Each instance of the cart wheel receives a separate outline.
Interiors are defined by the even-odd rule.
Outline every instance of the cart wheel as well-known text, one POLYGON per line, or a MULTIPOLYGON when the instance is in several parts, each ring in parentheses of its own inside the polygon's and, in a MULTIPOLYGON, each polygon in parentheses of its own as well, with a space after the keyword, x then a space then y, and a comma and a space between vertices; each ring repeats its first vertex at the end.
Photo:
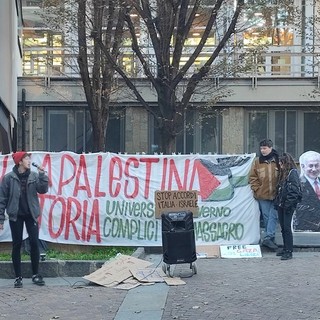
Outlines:
POLYGON ((170 268, 170 265, 167 265, 167 274, 171 277, 173 277, 173 272, 170 268))
POLYGON ((195 262, 194 264, 193 262, 192 267, 193 274, 197 274, 197 266, 195 262))

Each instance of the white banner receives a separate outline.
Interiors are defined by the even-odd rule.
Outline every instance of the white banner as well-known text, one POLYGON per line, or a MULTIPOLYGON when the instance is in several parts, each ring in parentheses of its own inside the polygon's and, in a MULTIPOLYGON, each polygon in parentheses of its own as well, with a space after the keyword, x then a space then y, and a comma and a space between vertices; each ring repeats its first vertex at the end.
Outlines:
MULTIPOLYGON (((43 166, 49 177, 49 190, 47 194, 39 196, 42 213, 40 221, 40 238, 50 242, 91 245, 134 246, 162 246, 161 219, 155 219, 155 192, 159 190, 198 190, 199 215, 194 220, 195 238, 197 244, 258 244, 260 236, 259 218, 260 214, 257 202, 254 199, 248 181, 248 176, 255 154, 239 155, 124 155, 110 153, 76 154, 69 152, 54 153, 34 152, 31 160, 43 166)), ((0 156, 0 177, 12 170, 13 164, 11 155, 0 156)), ((5 229, 0 235, 0 241, 11 241, 8 222, 6 219, 5 229)), ((161 205, 164 209, 171 204, 164 199, 161 205)))

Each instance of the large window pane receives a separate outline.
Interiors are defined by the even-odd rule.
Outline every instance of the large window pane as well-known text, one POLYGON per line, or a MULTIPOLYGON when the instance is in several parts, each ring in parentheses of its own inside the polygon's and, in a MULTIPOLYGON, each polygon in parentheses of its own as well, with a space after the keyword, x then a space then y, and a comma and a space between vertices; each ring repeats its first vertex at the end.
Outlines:
MULTIPOLYGON (((296 111, 275 111, 275 134, 274 143, 277 150, 280 154, 284 152, 288 152, 294 156, 297 154, 297 147, 296 149, 297 142, 297 138, 296 134, 297 130, 297 126, 296 111)), ((273 111, 269 112, 272 114, 273 111)))
POLYGON ((250 111, 248 114, 248 121, 249 125, 248 134, 248 152, 257 152, 259 149, 259 142, 263 139, 265 139, 268 135, 268 115, 266 112, 262 112, 250 111))
POLYGON ((287 119, 286 126, 287 130, 286 147, 286 151, 290 153, 292 155, 296 155, 297 153, 297 120, 296 111, 288 111, 287 114, 287 119))
POLYGON ((195 152, 196 151, 194 147, 195 127, 195 116, 194 111, 190 111, 186 113, 186 122, 185 129, 183 135, 185 138, 184 143, 184 147, 181 152, 186 154, 195 152))
MULTIPOLYGON (((183 131, 179 132, 176 138, 176 152, 185 154, 194 153, 219 153, 221 149, 221 117, 218 113, 214 112, 200 111, 190 110, 185 113, 185 119, 183 131)), ((158 152, 160 138, 158 129, 154 125, 153 119, 151 116, 150 123, 151 128, 150 141, 150 148, 151 152, 158 152)))
POLYGON ((249 118, 247 152, 257 152, 259 149, 258 142, 262 139, 267 137, 273 140, 275 147, 279 153, 288 152, 297 160, 302 153, 309 150, 314 150, 320 152, 320 128, 319 124, 320 118, 320 112, 315 112, 300 110, 289 110, 284 108, 281 110, 268 109, 261 112, 256 110, 248 111, 248 116, 249 118))
POLYGON ((76 111, 75 134, 76 152, 81 153, 85 151, 84 148, 84 134, 85 130, 84 113, 79 111, 77 113, 76 111))
POLYGON ((219 130, 219 124, 217 115, 212 113, 206 113, 201 115, 201 126, 200 124, 201 131, 201 153, 209 153, 207 152, 218 153, 219 151, 219 138, 218 134, 219 130))
POLYGON ((111 115, 108 123, 106 137, 106 151, 118 153, 116 152, 124 152, 124 148, 123 133, 122 135, 123 129, 123 116, 124 115, 121 114, 117 115, 111 115))
POLYGON ((274 146, 278 153, 281 154, 284 152, 285 148, 285 112, 283 111, 277 111, 276 110, 274 120, 275 118, 275 132, 274 136, 275 136, 273 143, 274 141, 274 146))
POLYGON ((67 112, 60 112, 58 113, 54 112, 50 112, 48 118, 48 129, 49 133, 48 138, 48 151, 55 152, 63 151, 64 150, 68 150, 68 116, 67 112))
POLYGON ((289 46, 293 46, 294 34, 294 24, 295 10, 294 1, 253 1, 247 0, 246 2, 248 5, 245 11, 245 18, 249 27, 245 29, 244 36, 244 45, 266 45, 289 46))
POLYGON ((291 57, 288 55, 284 55, 280 56, 276 55, 277 56, 272 56, 271 60, 272 68, 271 66, 272 72, 272 74, 275 75, 279 76, 280 75, 290 75, 291 69, 291 57))
MULTIPOLYGON (((74 109, 64 110, 59 110, 49 109, 47 112, 47 126, 48 130, 47 139, 47 147, 48 151, 57 152, 66 150, 78 153, 87 152, 92 152, 92 128, 88 111, 84 111, 83 109, 75 108, 74 109)), ((106 150, 112 152, 123 152, 124 143, 123 142, 123 113, 113 112, 110 116, 110 118, 107 130, 106 150)))
POLYGON ((305 151, 312 150, 319 152, 320 152, 320 128, 319 124, 320 118, 320 113, 318 112, 308 112, 304 113, 304 149, 305 151))

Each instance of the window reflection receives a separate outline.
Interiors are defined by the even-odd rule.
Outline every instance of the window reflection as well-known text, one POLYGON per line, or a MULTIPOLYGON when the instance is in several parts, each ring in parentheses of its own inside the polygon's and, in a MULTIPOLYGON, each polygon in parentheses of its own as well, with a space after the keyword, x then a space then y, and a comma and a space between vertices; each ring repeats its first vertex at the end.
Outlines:
MULTIPOLYGON (((183 130, 177 134, 176 141, 176 151, 183 154, 196 153, 219 153, 221 150, 221 114, 217 111, 210 111, 190 110, 185 113, 185 118, 183 130)), ((159 152, 160 138, 159 130, 155 125, 152 116, 149 123, 151 128, 150 141, 150 152, 159 152)))
POLYGON ((320 128, 319 124, 320 118, 320 112, 305 112, 304 115, 304 131, 303 129, 304 135, 304 151, 311 150, 319 152, 320 152, 320 128))
POLYGON ((248 144, 249 152, 257 152, 259 149, 259 142, 267 137, 268 137, 268 132, 267 127, 268 121, 267 112, 263 112, 251 111, 248 114, 248 144))
POLYGON ((245 20, 249 28, 244 33, 244 45, 248 46, 257 45, 266 45, 289 46, 293 45, 294 31, 293 27, 294 23, 295 6, 294 5, 293 0, 288 0, 276 1, 272 0, 266 1, 253 1, 247 0, 248 5, 245 12, 245 20))
MULTIPOLYGON (((23 7, 24 20, 23 41, 24 50, 23 69, 25 75, 57 75, 74 74, 79 71, 75 65, 75 56, 70 56, 66 50, 62 50, 63 46, 68 44, 64 42, 63 35, 46 29, 39 13, 42 1, 33 1, 23 0, 23 7)), ((246 0, 248 6, 245 11, 245 25, 243 29, 243 35, 237 35, 237 41, 242 38, 245 47, 270 45, 283 46, 294 46, 294 9, 293 0, 276 1, 272 0, 246 0)), ((208 0, 203 2, 203 6, 197 12, 190 31, 186 38, 180 62, 180 69, 188 61, 194 47, 198 45, 206 27, 213 4, 208 0)), ((127 75, 134 77, 144 76, 141 66, 131 48, 132 40, 128 29, 126 29, 123 38, 123 47, 122 54, 119 58, 127 75)), ((153 67, 152 73, 156 73, 156 64, 155 57, 145 25, 137 13, 133 10, 130 15, 133 22, 139 46, 153 67)), ((201 68, 210 57, 217 43, 216 38, 221 38, 220 20, 213 27, 206 42, 205 48, 188 71, 190 75, 201 68)), ((290 57, 279 56, 272 58, 272 65, 271 75, 290 75, 290 57)), ((227 20, 232 12, 225 7, 227 20)), ((173 46, 175 38, 171 39, 173 46)), ((262 65, 261 70, 266 67, 262 65)))
POLYGON ((319 124, 320 118, 320 112, 306 110, 304 111, 300 111, 284 109, 285 110, 254 110, 248 111, 248 128, 247 130, 248 152, 258 152, 259 148, 259 141, 267 137, 273 140, 275 147, 279 153, 287 152, 291 153, 296 160, 304 151, 313 150, 320 152, 320 128, 319 124))
POLYGON ((287 55, 279 55, 274 56, 274 54, 271 58, 271 70, 273 75, 290 75, 291 73, 291 56, 287 55))
MULTIPOLYGON (((74 108, 61 108, 55 109, 49 107, 46 113, 47 135, 46 133, 47 141, 46 150, 53 152, 57 152, 67 150, 78 153, 85 152, 92 152, 92 129, 89 112, 82 109, 74 108)), ((118 110, 112 110, 110 116, 106 134, 106 151, 115 152, 124 152, 124 143, 123 139, 124 135, 124 113, 122 109, 118 110)))
POLYGON ((23 69, 24 75, 47 75, 50 71, 50 74, 55 74, 59 75, 64 70, 62 69, 63 63, 63 55, 64 51, 58 48, 62 48, 62 35, 48 30, 30 29, 25 28, 23 32, 23 69), (54 50, 50 49, 54 47, 54 50))

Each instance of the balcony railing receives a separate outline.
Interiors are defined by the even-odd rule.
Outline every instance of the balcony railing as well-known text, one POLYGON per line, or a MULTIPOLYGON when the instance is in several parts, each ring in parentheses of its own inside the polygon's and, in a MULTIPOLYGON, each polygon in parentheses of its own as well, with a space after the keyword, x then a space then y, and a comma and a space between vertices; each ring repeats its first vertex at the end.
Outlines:
MULTIPOLYGON (((222 77, 227 78, 252 78, 254 80, 265 77, 280 78, 316 77, 319 81, 320 52, 314 53, 299 52, 297 48, 291 47, 288 51, 278 47, 266 52, 259 52, 250 50, 244 51, 237 51, 228 53, 224 52, 217 58, 212 67, 212 70, 209 75, 216 78, 222 77)), ((72 78, 79 77, 79 71, 77 61, 77 53, 75 48, 65 47, 67 48, 58 47, 60 48, 24 48, 23 67, 23 76, 35 76, 72 78)), ((145 78, 140 62, 130 48, 124 48, 119 60, 123 68, 129 77, 136 78, 145 78)), ((194 72, 201 68, 210 56, 213 49, 206 48, 187 72, 186 77, 190 77, 194 72)), ((156 75, 156 58, 151 48, 145 48, 143 52, 153 74, 156 75)), ((181 66, 187 61, 192 49, 191 47, 186 47, 182 56, 181 62, 181 66)), ((89 61, 89 66, 94 64, 89 61)))

